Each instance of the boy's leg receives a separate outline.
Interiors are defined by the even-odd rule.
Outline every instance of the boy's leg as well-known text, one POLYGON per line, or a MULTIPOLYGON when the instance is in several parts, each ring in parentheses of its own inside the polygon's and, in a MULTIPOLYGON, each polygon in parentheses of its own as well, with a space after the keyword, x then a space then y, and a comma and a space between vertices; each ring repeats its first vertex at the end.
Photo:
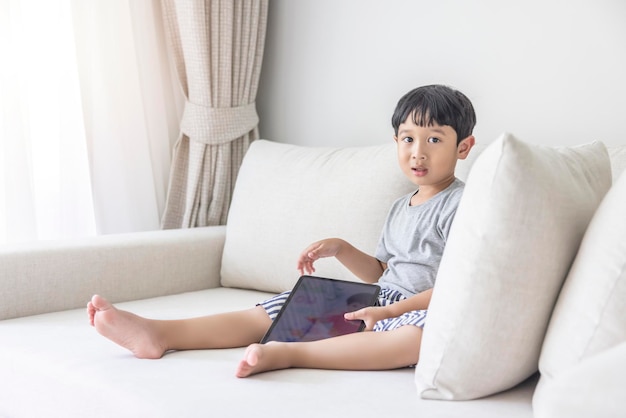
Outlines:
POLYGON ((416 326, 406 325, 391 331, 377 332, 361 332, 312 342, 294 343, 271 342, 266 344, 254 344, 248 347, 245 354, 236 371, 237 377, 245 377, 265 371, 295 367, 326 369, 355 370, 381 370, 392 369, 410 366, 418 362, 422 333, 422 329, 416 326))
POLYGON ((138 358, 160 358, 167 350, 179 350, 242 347, 260 341, 271 324, 271 320, 263 308, 259 306, 246 310, 180 320, 154 320, 141 317, 129 312, 119 310, 102 297, 95 295, 88 304, 87 309, 90 322, 99 333, 129 350, 138 358))

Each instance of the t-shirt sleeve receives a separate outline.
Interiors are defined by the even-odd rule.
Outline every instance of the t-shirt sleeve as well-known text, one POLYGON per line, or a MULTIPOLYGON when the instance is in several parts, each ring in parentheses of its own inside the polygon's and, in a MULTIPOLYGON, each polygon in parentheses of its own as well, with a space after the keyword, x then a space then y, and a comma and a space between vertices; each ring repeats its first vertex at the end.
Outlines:
MULTIPOLYGON (((391 257, 391 255, 388 250, 386 244, 385 236, 385 232, 387 228, 383 228, 379 239, 375 253, 375 258, 383 263, 387 263, 391 257)), ((387 222, 385 220, 385 225, 387 222)))
POLYGON ((439 231, 444 240, 448 241, 447 240, 452 225, 463 193, 463 188, 458 188, 451 192, 446 200, 445 204, 442 209, 439 219, 438 226, 439 231))
POLYGON ((401 207, 401 202, 406 199, 406 196, 395 201, 390 208, 383 226, 376 250, 374 255, 376 259, 384 263, 386 263, 391 259, 392 255, 389 251, 386 241, 389 228, 390 219, 394 216, 400 205, 401 207))

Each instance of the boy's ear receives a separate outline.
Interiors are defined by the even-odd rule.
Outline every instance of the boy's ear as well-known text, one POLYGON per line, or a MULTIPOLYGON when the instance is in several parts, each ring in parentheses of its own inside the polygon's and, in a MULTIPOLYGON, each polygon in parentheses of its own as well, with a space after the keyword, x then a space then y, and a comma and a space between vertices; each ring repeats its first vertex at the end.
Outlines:
POLYGON ((457 158, 461 160, 462 160, 466 159, 471 149, 475 144, 475 138, 472 134, 464 139, 460 142, 457 148, 457 158))

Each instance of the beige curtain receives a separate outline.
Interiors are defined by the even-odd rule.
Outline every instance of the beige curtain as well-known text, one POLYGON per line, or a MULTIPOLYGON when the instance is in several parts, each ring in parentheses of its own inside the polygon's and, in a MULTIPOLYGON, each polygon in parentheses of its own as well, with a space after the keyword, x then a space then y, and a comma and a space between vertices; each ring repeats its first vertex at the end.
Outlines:
POLYGON ((162 0, 165 21, 179 80, 186 98, 185 107, 181 123, 181 134, 175 146, 167 200, 162 222, 163 229, 194 227, 225 224, 235 180, 244 154, 253 140, 258 139, 258 118, 255 105, 265 40, 268 0, 162 0))

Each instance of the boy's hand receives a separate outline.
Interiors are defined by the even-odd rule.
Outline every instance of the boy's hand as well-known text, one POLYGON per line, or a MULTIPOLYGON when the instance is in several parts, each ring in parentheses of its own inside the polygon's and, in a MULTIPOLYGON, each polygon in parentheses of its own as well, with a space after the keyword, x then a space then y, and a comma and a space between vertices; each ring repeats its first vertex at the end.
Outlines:
POLYGON ((360 320, 364 321, 365 325, 365 330, 370 331, 373 329, 375 324, 380 320, 386 319, 388 316, 385 312, 384 307, 368 307, 355 311, 344 314, 344 318, 347 320, 360 320))
POLYGON ((338 254, 344 241, 336 238, 331 238, 316 242, 307 247, 301 254, 298 259, 297 268, 300 272, 301 275, 307 274, 311 274, 316 271, 313 265, 318 258, 333 257, 338 254))

